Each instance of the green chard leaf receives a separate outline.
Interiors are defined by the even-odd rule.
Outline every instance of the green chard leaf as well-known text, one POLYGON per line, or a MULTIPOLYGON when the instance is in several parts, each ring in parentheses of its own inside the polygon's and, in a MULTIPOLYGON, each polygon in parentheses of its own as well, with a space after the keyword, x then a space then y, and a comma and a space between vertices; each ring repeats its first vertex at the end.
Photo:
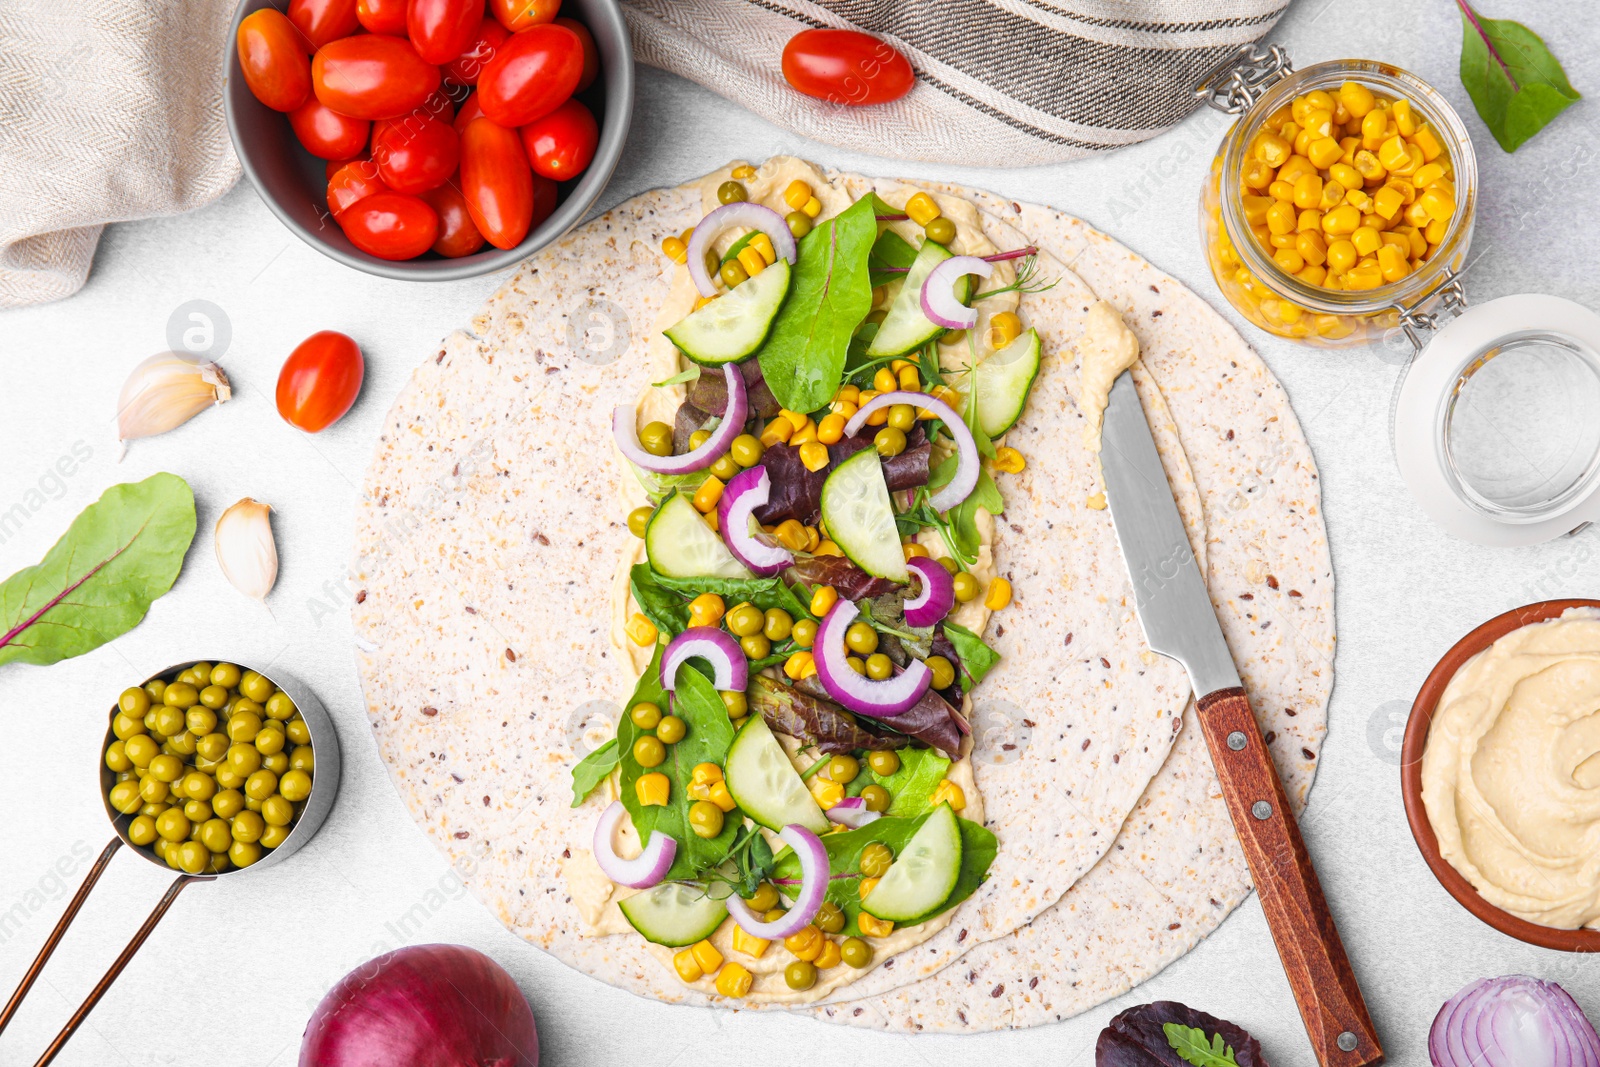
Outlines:
POLYGON ((978 684, 1000 660, 1000 655, 984 642, 980 636, 957 624, 948 621, 943 624, 945 635, 952 643, 961 662, 961 669, 968 691, 978 684))
POLYGON ((1545 127, 1559 113, 1580 98, 1558 62, 1538 35, 1516 21, 1480 18, 1465 0, 1457 0, 1463 15, 1463 42, 1460 63, 1460 78, 1481 118, 1504 151, 1511 153, 1545 127))
POLYGON ((574 799, 571 806, 575 808, 581 806, 592 792, 608 777, 620 761, 617 738, 613 737, 581 760, 572 770, 574 799))
POLYGON ((873 244, 869 258, 869 284, 874 287, 901 280, 917 256, 917 250, 892 230, 885 230, 873 244))
POLYGON ((690 599, 702 593, 714 593, 722 597, 729 607, 745 601, 764 611, 780 608, 795 618, 810 618, 807 605, 794 591, 779 578, 755 579, 707 577, 675 578, 650 572, 656 586, 690 599))
POLYGON ((867 261, 878 232, 872 197, 861 199, 834 218, 818 226, 800 241, 790 292, 758 356, 764 378, 783 408, 800 412, 813 412, 828 404, 839 387, 852 334, 870 310, 871 298, 867 261))
POLYGON ((670 638, 682 633, 688 626, 687 602, 682 596, 660 584, 661 579, 647 563, 639 563, 630 567, 630 588, 632 596, 642 612, 657 628, 660 632, 670 638))
POLYGON ((848 796, 858 796, 865 787, 875 784, 883 786, 891 794, 891 804, 885 816, 923 816, 931 810, 933 793, 947 773, 952 761, 932 749, 907 748, 896 751, 901 765, 894 774, 886 776, 878 775, 862 760, 860 774, 845 787, 848 796))
POLYGON ((1216 1034, 1208 1041, 1204 1030, 1174 1022, 1168 1022, 1163 1025, 1163 1031, 1169 1044, 1181 1059, 1195 1067, 1238 1067, 1232 1046, 1226 1046, 1220 1033, 1216 1034))
POLYGON ((43 665, 87 653, 139 624, 153 601, 166 593, 175 581, 197 528, 193 495, 186 481, 170 473, 159 473, 140 482, 115 485, 85 509, 39 563, 16 572, 0 586, 0 664, 14 660, 43 665))

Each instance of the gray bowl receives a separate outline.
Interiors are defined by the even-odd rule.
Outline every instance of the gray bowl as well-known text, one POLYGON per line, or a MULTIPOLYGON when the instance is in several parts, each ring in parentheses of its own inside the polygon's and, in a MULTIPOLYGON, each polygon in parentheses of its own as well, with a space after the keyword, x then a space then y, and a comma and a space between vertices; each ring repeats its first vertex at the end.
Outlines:
POLYGON ((232 144, 246 174, 267 206, 307 244, 343 264, 371 274, 401 280, 428 281, 457 280, 506 269, 554 241, 580 222, 599 196, 618 162, 632 117, 634 70, 629 34, 617 0, 565 0, 562 12, 583 22, 594 37, 600 60, 600 73, 594 84, 578 95, 596 115, 601 129, 596 155, 588 170, 574 182, 562 184, 560 201, 554 213, 513 249, 503 250, 489 246, 474 255, 449 260, 429 252, 414 260, 392 261, 373 257, 354 247, 326 209, 324 161, 303 150, 284 115, 258 102, 242 77, 235 43, 239 24, 248 15, 269 5, 282 10, 288 5, 267 0, 241 0, 233 20, 226 50, 225 111, 232 144))

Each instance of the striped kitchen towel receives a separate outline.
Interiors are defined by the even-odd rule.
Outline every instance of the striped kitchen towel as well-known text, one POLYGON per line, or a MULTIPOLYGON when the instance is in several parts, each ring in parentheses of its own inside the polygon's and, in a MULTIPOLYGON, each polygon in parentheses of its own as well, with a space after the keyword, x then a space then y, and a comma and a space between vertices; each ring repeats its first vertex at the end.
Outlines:
POLYGON ((1174 126, 1198 105, 1190 90, 1206 72, 1243 44, 1258 40, 1277 22, 1289 0, 623 0, 638 60, 689 78, 800 134, 832 145, 872 154, 966 165, 1029 166, 1063 161, 1149 139, 1174 126), (906 55, 917 72, 917 85, 905 98, 889 104, 858 108, 807 98, 786 85, 779 66, 783 46, 796 33, 810 27, 856 28, 882 37, 906 55))

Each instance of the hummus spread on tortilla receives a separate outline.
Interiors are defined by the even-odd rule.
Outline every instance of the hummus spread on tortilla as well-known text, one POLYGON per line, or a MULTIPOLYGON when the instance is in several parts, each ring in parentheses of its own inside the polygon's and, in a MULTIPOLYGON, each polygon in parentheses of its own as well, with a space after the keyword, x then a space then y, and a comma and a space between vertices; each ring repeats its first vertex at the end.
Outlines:
POLYGON ((1119 375, 1133 366, 1140 356, 1138 339, 1114 306, 1101 299, 1090 307, 1083 336, 1078 348, 1081 363, 1079 403, 1087 422, 1084 432, 1085 445, 1090 451, 1099 452, 1101 448, 1101 429, 1110 391, 1119 375))
POLYGON ((1430 728, 1422 765, 1423 800, 1443 857, 1492 904, 1525 920, 1560 929, 1600 926, 1600 612, 1574 608, 1556 619, 1528 625, 1506 635, 1462 666, 1444 692, 1430 728))

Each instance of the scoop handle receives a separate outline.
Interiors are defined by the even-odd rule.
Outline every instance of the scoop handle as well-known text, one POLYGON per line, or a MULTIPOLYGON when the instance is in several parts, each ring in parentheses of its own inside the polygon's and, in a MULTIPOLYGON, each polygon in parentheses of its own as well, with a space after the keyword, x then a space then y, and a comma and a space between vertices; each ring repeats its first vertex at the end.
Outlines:
POLYGON ((1243 688, 1234 687, 1210 693, 1197 700, 1198 714, 1225 800, 1313 1050, 1321 1067, 1371 1067, 1384 1063, 1383 1051, 1282 785, 1243 688))

